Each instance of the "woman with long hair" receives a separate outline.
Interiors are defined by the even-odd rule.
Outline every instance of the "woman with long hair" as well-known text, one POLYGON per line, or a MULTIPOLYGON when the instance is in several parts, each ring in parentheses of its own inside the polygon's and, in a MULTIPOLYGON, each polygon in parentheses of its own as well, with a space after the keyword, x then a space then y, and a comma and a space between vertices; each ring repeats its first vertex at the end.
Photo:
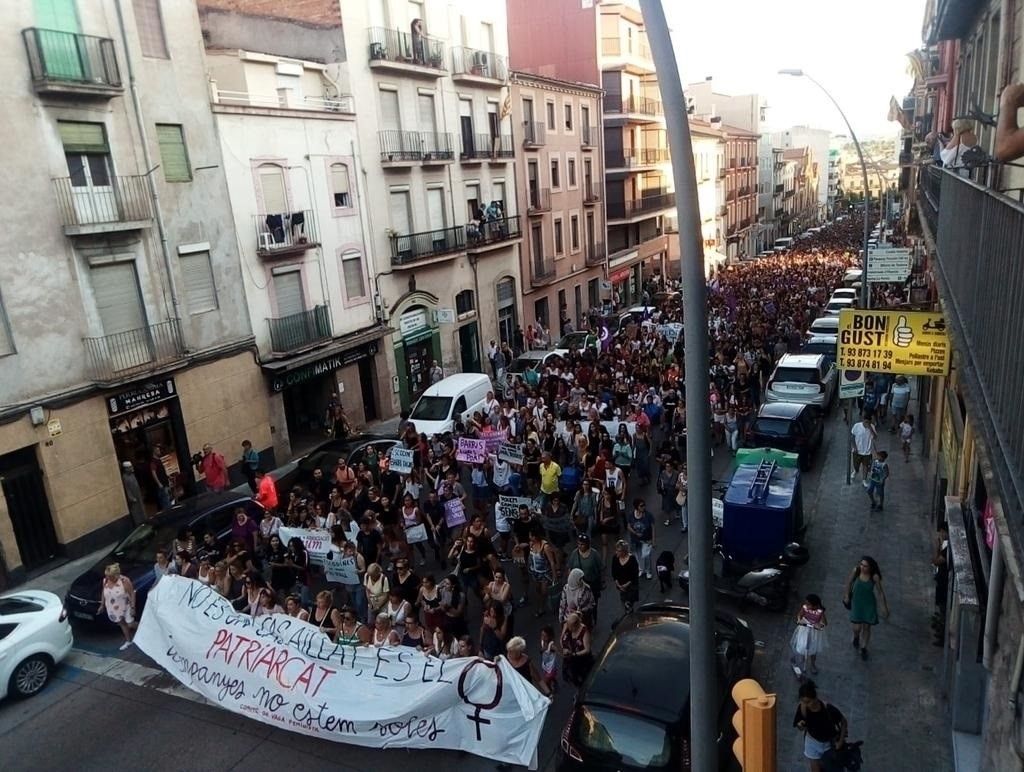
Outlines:
POLYGON ((849 577, 843 603, 849 610, 849 617, 853 631, 852 646, 859 651, 862 659, 868 659, 868 646, 871 636, 871 628, 879 623, 879 601, 883 618, 889 618, 889 608, 882 584, 881 572, 876 561, 871 556, 863 556, 849 577))

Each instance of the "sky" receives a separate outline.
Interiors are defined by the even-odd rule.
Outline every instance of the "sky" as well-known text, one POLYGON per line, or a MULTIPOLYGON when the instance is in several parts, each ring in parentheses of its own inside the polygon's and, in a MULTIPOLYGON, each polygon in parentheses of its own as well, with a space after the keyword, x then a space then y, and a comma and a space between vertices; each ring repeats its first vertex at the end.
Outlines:
POLYGON ((899 127, 886 119, 891 95, 901 101, 911 86, 905 54, 920 46, 925 0, 860 0, 854 3, 832 0, 663 0, 684 85, 712 76, 716 92, 728 94, 759 93, 767 102, 766 130, 778 130, 801 124, 847 134, 842 118, 824 94, 806 79, 776 74, 780 68, 801 68, 828 89, 846 114, 859 139, 893 137, 899 127))

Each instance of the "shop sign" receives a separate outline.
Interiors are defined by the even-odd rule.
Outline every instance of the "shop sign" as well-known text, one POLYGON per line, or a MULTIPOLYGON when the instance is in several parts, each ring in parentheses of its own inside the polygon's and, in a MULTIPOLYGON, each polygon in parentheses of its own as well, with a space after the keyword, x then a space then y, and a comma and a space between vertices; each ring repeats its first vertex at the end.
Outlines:
POLYGON ((416 310, 407 312, 401 315, 399 319, 399 326, 401 337, 404 339, 414 336, 428 326, 428 321, 426 309, 418 309, 416 310))
POLYGON ((438 309, 434 311, 434 321, 440 324, 451 324, 455 322, 457 317, 456 313, 454 309, 438 309))
POLYGON ((145 383, 108 398, 108 410, 111 415, 117 415, 164 401, 176 396, 175 384, 171 377, 163 381, 145 383))
POLYGON ((308 363, 289 371, 274 374, 271 379, 271 391, 280 392, 289 387, 304 383, 348 365, 359 360, 374 356, 377 352, 377 342, 371 342, 317 361, 308 363))
POLYGON ((909 375, 945 375, 949 373, 951 354, 951 348, 944 318, 942 313, 845 309, 839 314, 837 366, 842 369, 909 375))
POLYGON ((610 275, 609 279, 613 284, 628 280, 630 278, 631 268, 623 268, 610 275))

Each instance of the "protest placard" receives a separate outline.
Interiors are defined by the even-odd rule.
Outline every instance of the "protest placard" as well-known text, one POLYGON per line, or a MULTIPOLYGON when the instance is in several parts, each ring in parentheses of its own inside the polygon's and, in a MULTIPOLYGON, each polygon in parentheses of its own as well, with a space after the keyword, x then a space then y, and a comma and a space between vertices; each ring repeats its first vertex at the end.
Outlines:
POLYGON ((456 456, 457 460, 469 463, 483 463, 486 457, 486 446, 484 440, 480 440, 463 437, 459 437, 458 442, 456 456))
POLYGON ((504 440, 504 433, 495 431, 487 431, 482 433, 480 438, 485 444, 486 453, 491 454, 497 453, 504 440))
POLYGON ((326 554, 334 549, 331 542, 331 534, 326 531, 297 528, 281 527, 278 532, 283 544, 287 545, 291 539, 297 537, 301 540, 309 558, 310 565, 324 566, 326 554))
POLYGON ((466 519, 465 510, 461 499, 456 498, 444 502, 445 520, 448 528, 456 528, 466 523, 466 519))
POLYGON ((377 748, 447 749, 470 752, 497 762, 528 766, 534 758, 549 702, 501 656, 493 663, 477 658, 440 659, 406 647, 363 647, 339 644, 309 623, 280 613, 256 617, 236 611, 229 601, 198 581, 168 574, 150 591, 134 643, 180 682, 220 708, 281 729, 342 743, 377 748))
POLYGON ((346 585, 360 585, 361 581, 358 573, 357 560, 355 556, 345 557, 342 553, 331 552, 331 558, 324 561, 326 581, 346 585))
POLYGON ((414 454, 414 450, 403 448, 399 446, 392 446, 390 453, 390 470, 402 474, 407 474, 411 472, 413 467, 414 454))
POLYGON ((505 461, 511 464, 522 465, 524 449, 522 444, 502 443, 497 454, 498 459, 505 461))
POLYGON ((503 495, 499 495, 498 501, 495 512, 497 530, 502 531, 506 531, 510 529, 510 524, 518 518, 518 510, 521 505, 531 506, 532 499, 525 497, 503 495), (508 528, 502 527, 505 523, 509 524, 508 528))

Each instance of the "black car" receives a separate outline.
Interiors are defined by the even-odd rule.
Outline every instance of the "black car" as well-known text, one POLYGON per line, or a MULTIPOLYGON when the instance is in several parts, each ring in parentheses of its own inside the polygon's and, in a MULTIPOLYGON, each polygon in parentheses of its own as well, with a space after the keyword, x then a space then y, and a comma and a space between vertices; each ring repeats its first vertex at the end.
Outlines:
POLYGON ((222 547, 230 537, 232 520, 237 507, 245 508, 250 517, 258 522, 263 516, 263 507, 244 494, 229 492, 204 493, 174 505, 157 514, 146 523, 137 527, 110 552, 73 582, 65 598, 65 603, 73 622, 108 622, 101 596, 101 587, 105 568, 112 563, 119 563, 122 575, 130 579, 136 591, 136 619, 141 612, 146 598, 156 579, 153 569, 158 549, 169 550, 183 528, 191 528, 196 539, 201 540, 206 532, 211 531, 217 535, 218 542, 222 547))
POLYGON ((798 454, 801 468, 805 471, 811 467, 814 458, 823 441, 824 429, 824 418, 820 408, 814 405, 784 402, 771 402, 761 406, 747 433, 746 442, 748 447, 763 448, 768 447, 798 454))
MULTIPOLYGON (((573 711, 561 737, 560 769, 566 771, 689 770, 689 608, 678 604, 662 602, 643 605, 619 621, 575 699, 573 711)), ((705 708, 714 710, 720 725, 719 756, 724 765, 731 757, 733 703, 729 692, 734 682, 749 675, 755 647, 753 636, 745 621, 725 612, 716 612, 717 688, 715 705, 705 708)))
POLYGON ((297 485, 307 485, 312 480, 314 470, 320 468, 328 479, 334 473, 338 460, 344 456, 348 465, 354 469, 363 461, 372 447, 379 457, 387 456, 391 448, 400 443, 396 438, 370 434, 363 434, 342 439, 332 439, 318 445, 311 451, 284 469, 280 475, 274 474, 276 487, 281 501, 286 503, 289 491, 297 485))

